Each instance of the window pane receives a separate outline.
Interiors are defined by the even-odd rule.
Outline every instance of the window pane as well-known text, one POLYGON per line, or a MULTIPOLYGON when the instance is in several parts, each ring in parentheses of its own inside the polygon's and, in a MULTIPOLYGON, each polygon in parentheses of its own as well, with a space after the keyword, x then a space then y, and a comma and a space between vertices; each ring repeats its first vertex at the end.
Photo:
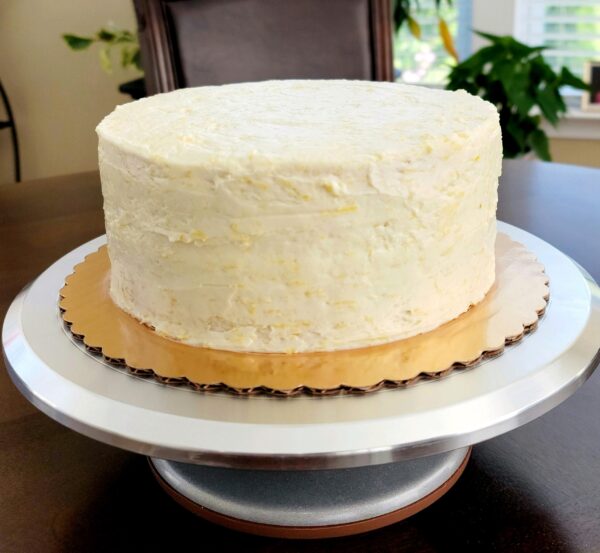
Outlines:
POLYGON ((586 61, 600 58, 600 1, 584 0, 517 0, 516 22, 519 33, 517 38, 531 45, 545 45, 548 49, 544 52, 544 56, 556 72, 564 65, 578 76, 583 77, 584 65, 586 61))
POLYGON ((549 22, 544 25, 544 32, 548 34, 576 34, 580 33, 587 34, 593 34, 598 33, 599 26, 597 23, 575 22, 566 22, 558 23, 549 22))
POLYGON ((600 16, 600 6, 586 5, 582 5, 580 6, 548 6, 546 9, 546 15, 551 16, 581 16, 585 17, 594 16, 600 16))
MULTIPOLYGON (((406 23, 395 37, 394 50, 394 65, 398 81, 410 83, 443 84, 446 80, 450 67, 454 62, 453 58, 444 49, 438 28, 438 12, 435 7, 435 0, 420 0, 414 16, 421 28, 421 40, 416 39, 410 32, 406 23)), ((463 56, 468 54, 470 42, 470 0, 455 0, 450 8, 444 1, 439 12, 447 23, 454 38, 456 47, 463 56)))
POLYGON ((543 42, 548 48, 558 50, 567 50, 575 54, 579 52, 583 55, 590 55, 591 53, 600 51, 600 38, 595 40, 590 39, 582 40, 575 37, 567 39, 566 38, 560 39, 553 39, 549 37, 543 42))

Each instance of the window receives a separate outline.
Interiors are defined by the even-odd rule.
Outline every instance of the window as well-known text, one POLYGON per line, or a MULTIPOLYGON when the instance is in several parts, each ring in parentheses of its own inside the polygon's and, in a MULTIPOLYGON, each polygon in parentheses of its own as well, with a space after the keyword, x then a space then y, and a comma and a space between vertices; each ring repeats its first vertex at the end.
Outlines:
MULTIPOLYGON (((396 37, 394 45, 394 65, 398 82, 440 85, 444 83, 448 74, 450 65, 454 63, 453 58, 444 50, 438 29, 438 18, 434 0, 419 0, 415 16, 421 28, 421 40, 414 38, 408 29, 408 25, 404 24, 396 37)), ((453 36, 460 60, 471 54, 471 0, 453 0, 451 8, 444 2, 440 10, 440 14, 448 25, 453 36)))
POLYGON ((586 61, 600 58, 600 0, 516 0, 515 19, 515 34, 516 38, 530 45, 545 45, 549 48, 544 52, 544 56, 556 71, 562 66, 566 66, 579 77, 583 76, 584 65, 586 61))

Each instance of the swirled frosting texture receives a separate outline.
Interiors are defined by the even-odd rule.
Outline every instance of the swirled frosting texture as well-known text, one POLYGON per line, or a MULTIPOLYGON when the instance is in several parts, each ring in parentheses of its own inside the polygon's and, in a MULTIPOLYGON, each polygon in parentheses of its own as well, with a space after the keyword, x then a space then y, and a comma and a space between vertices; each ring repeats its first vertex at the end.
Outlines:
POLYGON ((382 343, 428 331, 452 319, 482 299, 493 283, 498 178, 501 168, 501 138, 497 112, 492 105, 462 91, 450 92, 396 84, 355 81, 271 81, 179 90, 120 106, 98 125, 100 166, 111 268, 111 297, 121 308, 166 336, 194 345, 241 351, 281 352, 342 349, 382 343))

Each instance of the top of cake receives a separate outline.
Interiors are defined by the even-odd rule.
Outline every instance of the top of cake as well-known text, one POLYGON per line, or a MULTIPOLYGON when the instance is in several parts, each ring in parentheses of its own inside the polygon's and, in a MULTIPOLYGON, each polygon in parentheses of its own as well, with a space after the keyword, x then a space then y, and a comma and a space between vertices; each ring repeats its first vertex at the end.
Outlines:
POLYGON ((187 166, 209 163, 214 166, 225 165, 230 172, 234 160, 260 162, 261 158, 293 163, 310 159, 312 164, 347 163, 351 165, 392 157, 396 160, 417 161, 434 148, 463 143, 461 133, 470 132, 496 112, 493 105, 463 91, 452 92, 386 82, 330 80, 287 80, 182 89, 120 106, 100 123, 97 130, 101 138, 130 153, 154 160, 187 166))

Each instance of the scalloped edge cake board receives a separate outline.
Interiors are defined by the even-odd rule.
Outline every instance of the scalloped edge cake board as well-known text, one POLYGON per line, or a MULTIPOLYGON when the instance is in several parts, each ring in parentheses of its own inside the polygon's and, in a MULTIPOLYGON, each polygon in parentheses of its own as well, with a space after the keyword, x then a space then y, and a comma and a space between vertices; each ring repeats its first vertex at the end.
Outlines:
POLYGON ((301 394, 324 395, 371 392, 385 388, 405 387, 422 380, 439 379, 455 370, 473 367, 482 361, 501 354, 506 346, 516 342, 535 329, 546 308, 549 296, 548 278, 534 254, 504 234, 499 232, 496 245, 496 282, 483 300, 455 319, 429 332, 406 339, 371 347, 330 352, 292 353, 244 353, 189 346, 161 336, 117 307, 109 297, 110 264, 106 246, 87 256, 84 261, 76 266, 60 292, 60 306, 62 317, 75 339, 81 340, 89 351, 102 356, 107 362, 127 369, 134 374, 150 376, 163 383, 188 385, 199 391, 225 391, 241 395, 264 394, 289 397, 301 394))

